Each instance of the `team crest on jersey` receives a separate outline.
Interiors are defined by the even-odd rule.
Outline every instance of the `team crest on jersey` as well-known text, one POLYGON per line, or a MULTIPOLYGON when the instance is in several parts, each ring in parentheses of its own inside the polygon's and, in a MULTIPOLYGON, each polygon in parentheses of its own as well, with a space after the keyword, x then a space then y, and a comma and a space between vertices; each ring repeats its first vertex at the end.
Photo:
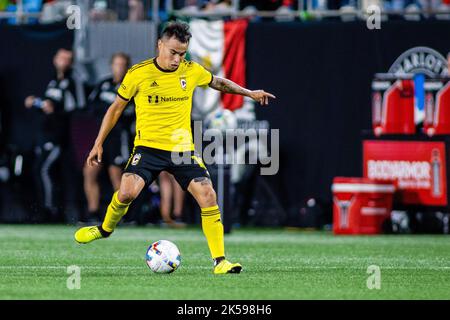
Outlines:
POLYGON ((131 165, 134 166, 138 164, 141 158, 141 154, 139 153, 138 153, 134 155, 132 159, 131 165))
POLYGON ((187 84, 186 78, 187 77, 184 76, 180 77, 180 84, 183 90, 186 90, 187 84))

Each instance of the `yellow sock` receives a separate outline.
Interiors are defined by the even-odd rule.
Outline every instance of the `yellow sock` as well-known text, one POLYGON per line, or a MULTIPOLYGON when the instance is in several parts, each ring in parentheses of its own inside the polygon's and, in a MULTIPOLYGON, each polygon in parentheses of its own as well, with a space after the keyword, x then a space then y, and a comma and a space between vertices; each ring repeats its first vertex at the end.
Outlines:
POLYGON ((113 195, 112 200, 107 209, 106 215, 104 221, 102 225, 103 230, 109 232, 113 232, 121 218, 125 215, 128 210, 130 204, 125 204, 119 201, 118 196, 118 190, 113 195))
POLYGON ((224 257, 224 229, 220 219, 220 213, 218 205, 206 208, 201 208, 202 225, 203 231, 207 240, 211 255, 213 259, 219 257, 224 257))

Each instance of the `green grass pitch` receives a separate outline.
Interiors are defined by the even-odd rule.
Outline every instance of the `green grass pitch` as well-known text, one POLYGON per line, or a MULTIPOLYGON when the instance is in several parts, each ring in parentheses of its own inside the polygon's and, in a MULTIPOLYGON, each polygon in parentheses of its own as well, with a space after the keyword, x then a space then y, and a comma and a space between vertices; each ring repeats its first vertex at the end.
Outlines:
POLYGON ((119 227, 110 239, 96 241, 87 245, 76 244, 73 239, 75 226, 5 225, 0 225, 0 299, 216 299, 412 299, 450 299, 450 236, 335 236, 327 232, 288 231, 280 229, 237 229, 225 238, 227 255, 230 260, 242 262, 245 271, 238 275, 213 275, 211 262, 205 239, 199 227, 176 230, 151 227, 119 227), (147 247, 153 242, 161 239, 171 240, 177 244, 182 254, 182 265, 176 272, 166 275, 153 274, 146 265, 144 258, 147 247), (67 285, 67 267, 73 265, 80 267, 81 277, 81 289, 68 290, 67 285), (371 275, 366 272, 370 265, 380 266, 380 289, 368 289, 367 280, 371 275))

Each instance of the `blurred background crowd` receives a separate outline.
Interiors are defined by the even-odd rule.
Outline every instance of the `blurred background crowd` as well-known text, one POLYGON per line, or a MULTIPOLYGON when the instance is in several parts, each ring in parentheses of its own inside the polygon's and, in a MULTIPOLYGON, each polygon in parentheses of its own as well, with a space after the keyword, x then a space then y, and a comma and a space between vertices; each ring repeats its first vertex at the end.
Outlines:
MULTIPOLYGON (((332 11, 350 12, 360 9, 365 9, 371 5, 376 5, 383 10, 394 14, 402 12, 439 12, 443 14, 450 10, 450 0, 299 0, 244 0, 240 1, 226 0, 160 0, 156 8, 152 1, 140 0, 86 0, 85 4, 89 7, 89 18, 93 20, 112 21, 137 21, 153 19, 157 10, 158 19, 165 20, 174 10, 181 14, 192 15, 205 13, 209 15, 220 14, 222 15, 239 11, 251 16, 257 11, 267 12, 261 16, 269 16, 284 20, 294 19, 295 15, 288 15, 297 11, 305 13, 310 12, 321 13, 320 18, 333 16, 332 11), (271 10, 274 13, 266 13, 271 10)), ((78 2, 69 0, 0 0, 0 12, 14 13, 18 11, 38 14, 33 18, 27 18, 27 23, 50 23, 64 19, 67 7, 78 2)), ((17 23, 14 17, 1 19, 8 16, 0 14, 0 23, 17 23)), ((298 18, 311 18, 308 14, 303 14, 298 18)), ((448 15, 441 16, 442 19, 448 19, 448 15)), ((410 19, 416 19, 413 15, 410 19)), ((254 19, 260 18, 255 15, 254 19)))

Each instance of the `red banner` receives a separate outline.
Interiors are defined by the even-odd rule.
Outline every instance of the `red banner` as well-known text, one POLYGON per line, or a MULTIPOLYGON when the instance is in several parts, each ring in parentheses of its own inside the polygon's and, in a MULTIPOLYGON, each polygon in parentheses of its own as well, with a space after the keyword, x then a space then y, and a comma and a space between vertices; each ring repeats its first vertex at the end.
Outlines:
POLYGON ((447 196, 446 165, 445 142, 393 141, 379 141, 365 140, 363 145, 364 177, 382 181, 396 181, 399 198, 402 204, 412 205, 447 206, 448 201, 447 196))

